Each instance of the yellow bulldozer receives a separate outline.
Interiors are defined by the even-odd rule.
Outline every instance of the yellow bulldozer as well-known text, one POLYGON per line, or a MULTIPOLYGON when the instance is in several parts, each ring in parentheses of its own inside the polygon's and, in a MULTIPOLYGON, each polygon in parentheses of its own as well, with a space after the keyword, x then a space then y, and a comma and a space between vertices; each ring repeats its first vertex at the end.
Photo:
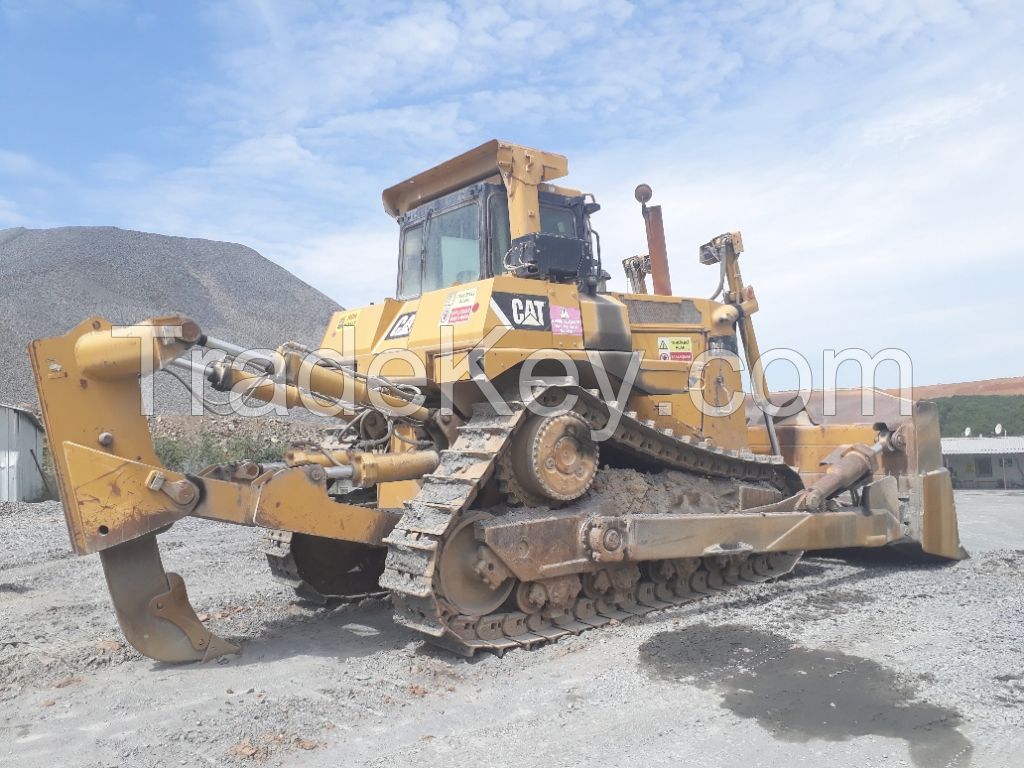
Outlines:
POLYGON ((722 234, 698 249, 701 262, 717 267, 718 289, 711 299, 673 296, 660 206, 650 206, 651 188, 638 186, 649 253, 622 260, 631 291, 611 292, 592 218, 599 208, 592 195, 552 183, 569 172, 565 156, 494 140, 385 190, 383 204, 400 226, 396 297, 333 315, 317 350, 289 341, 271 353, 253 353, 206 333, 190 318, 172 314, 124 327, 94 316, 62 336, 35 340, 29 349, 72 545, 78 554, 99 553, 123 634, 142 654, 163 661, 206 660, 238 649, 203 626, 189 602, 182 578, 161 566, 158 535, 184 516, 265 528, 271 570, 307 597, 324 600, 389 595, 398 623, 459 654, 527 647, 789 573, 805 551, 912 544, 941 559, 962 557, 949 473, 942 467, 936 409, 923 401, 897 419, 838 424, 811 418, 802 410, 782 419, 771 413, 752 319, 758 299, 740 275, 740 233, 722 234), (171 470, 158 461, 142 406, 139 377, 164 368, 245 402, 307 409, 333 421, 323 443, 291 446, 274 462, 241 461, 188 474, 171 470), (742 370, 746 368, 756 400, 768 411, 758 420, 747 419, 742 370))

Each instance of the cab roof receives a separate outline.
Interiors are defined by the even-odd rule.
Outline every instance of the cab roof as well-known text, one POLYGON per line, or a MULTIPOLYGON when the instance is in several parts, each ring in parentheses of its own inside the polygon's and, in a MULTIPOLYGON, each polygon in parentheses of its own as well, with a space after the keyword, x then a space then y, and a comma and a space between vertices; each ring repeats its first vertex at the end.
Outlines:
MULTIPOLYGON (((385 210, 395 219, 412 209, 476 182, 491 179, 504 181, 508 187, 508 177, 520 177, 524 175, 517 172, 521 164, 541 163, 540 181, 545 182, 564 177, 568 172, 568 161, 565 156, 494 139, 384 190, 382 197, 385 210)), ((558 190, 563 192, 580 194, 574 190, 558 190)))

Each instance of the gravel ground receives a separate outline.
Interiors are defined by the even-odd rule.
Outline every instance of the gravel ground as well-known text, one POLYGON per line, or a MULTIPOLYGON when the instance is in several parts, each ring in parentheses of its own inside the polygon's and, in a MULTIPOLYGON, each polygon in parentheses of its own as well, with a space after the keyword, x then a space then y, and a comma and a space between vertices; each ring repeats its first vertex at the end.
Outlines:
MULTIPOLYGON (((317 346, 331 313, 339 307, 335 302, 250 248, 232 243, 160 235, 106 227, 66 227, 41 231, 21 228, 0 230, 0 337, 4 342, 0 349, 0 402, 35 405, 37 399, 25 349, 31 339, 64 333, 91 315, 101 314, 116 323, 131 323, 171 311, 191 315, 209 334, 249 347, 274 348, 287 339, 317 346)), ((188 413, 188 398, 176 383, 164 375, 158 377, 156 405, 159 412, 188 413)))
POLYGON ((286 418, 262 417, 258 418, 209 416, 161 415, 150 417, 150 430, 155 441, 168 440, 189 444, 206 439, 218 445, 230 447, 233 441, 240 441, 247 445, 251 444, 265 445, 277 452, 282 452, 289 446, 308 443, 321 444, 327 438, 326 430, 332 427, 336 428, 341 422, 313 417, 304 419, 299 417, 303 412, 299 412, 286 418))
POLYGON ((804 559, 793 575, 777 583, 750 587, 531 651, 463 660, 429 648, 391 621, 389 607, 380 601, 322 610, 299 604, 267 575, 253 530, 186 520, 161 537, 166 565, 186 576, 193 602, 215 631, 243 643, 243 654, 206 665, 170 666, 143 659, 122 643, 96 558, 70 554, 59 504, 0 505, 0 616, 0 764, 32 766, 327 765, 411 766, 450 764, 529 766, 619 765, 800 766, 1017 766, 1024 743, 1024 493, 958 493, 963 538, 975 556, 960 565, 906 564, 877 559, 804 559))

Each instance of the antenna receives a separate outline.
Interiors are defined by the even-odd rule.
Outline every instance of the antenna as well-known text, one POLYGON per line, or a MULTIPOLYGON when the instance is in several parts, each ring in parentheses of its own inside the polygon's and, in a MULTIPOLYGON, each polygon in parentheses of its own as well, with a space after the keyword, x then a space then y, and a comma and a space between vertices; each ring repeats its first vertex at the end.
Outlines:
POLYGON ((1003 431, 1003 427, 1001 423, 1000 423, 995 426, 995 430, 994 431, 997 436, 1002 435, 1003 431))
POLYGON ((971 428, 967 426, 964 430, 964 436, 966 437, 970 437, 971 435, 971 428))

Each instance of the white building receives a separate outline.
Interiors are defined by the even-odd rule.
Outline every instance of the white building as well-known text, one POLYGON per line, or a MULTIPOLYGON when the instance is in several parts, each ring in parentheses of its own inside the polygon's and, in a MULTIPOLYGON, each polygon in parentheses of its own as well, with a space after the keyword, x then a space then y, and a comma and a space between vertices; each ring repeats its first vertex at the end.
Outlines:
POLYGON ((44 429, 31 411, 13 406, 0 404, 0 501, 35 501, 44 498, 47 490, 43 474, 43 457, 44 429))
POLYGON ((992 437, 959 437, 941 438, 944 463, 952 472, 954 488, 1024 488, 1024 436, 996 436, 992 437))

